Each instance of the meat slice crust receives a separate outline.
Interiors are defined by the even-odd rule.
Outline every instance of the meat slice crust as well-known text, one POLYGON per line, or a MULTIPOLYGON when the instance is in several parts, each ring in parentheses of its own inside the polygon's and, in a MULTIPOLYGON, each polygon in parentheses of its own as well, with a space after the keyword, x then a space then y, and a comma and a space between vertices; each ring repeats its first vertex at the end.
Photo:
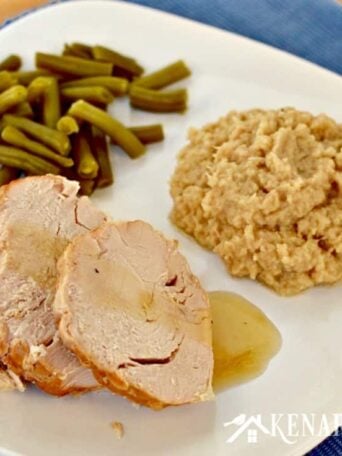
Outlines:
POLYGON ((64 346, 59 336, 52 309, 56 285, 57 262, 66 247, 74 237, 100 225, 107 218, 85 197, 77 198, 78 184, 59 176, 46 175, 39 177, 29 177, 15 181, 2 188, 0 194, 0 358, 10 371, 28 381, 35 383, 46 392, 57 395, 87 391, 100 387, 90 370, 82 366, 76 356, 64 346))
POLYGON ((213 362, 210 307, 207 296, 196 277, 192 274, 186 260, 177 250, 177 242, 168 240, 144 221, 107 223, 95 230, 77 238, 68 246, 59 262, 59 284, 54 303, 54 309, 59 320, 59 329, 62 340, 83 362, 91 368, 99 382, 113 391, 134 401, 156 409, 171 405, 177 405, 211 399, 213 395, 211 384, 212 380, 213 362))
POLYGON ((0 393, 2 392, 6 392, 15 390, 19 390, 20 392, 24 392, 25 390, 25 386, 18 376, 11 371, 8 371, 6 367, 0 361, 0 393))

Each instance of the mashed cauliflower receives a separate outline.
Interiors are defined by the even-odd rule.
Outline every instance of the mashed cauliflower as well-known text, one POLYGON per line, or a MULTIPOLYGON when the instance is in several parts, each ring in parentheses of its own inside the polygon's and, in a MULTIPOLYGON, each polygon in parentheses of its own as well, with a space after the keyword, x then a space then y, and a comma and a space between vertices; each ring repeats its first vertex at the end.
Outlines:
POLYGON ((290 108, 268 111, 257 109, 244 112, 231 112, 225 117, 198 130, 192 129, 189 134, 189 142, 179 155, 177 167, 171 181, 171 192, 174 202, 171 218, 176 225, 195 238, 198 242, 221 256, 231 274, 241 277, 250 277, 261 281, 282 295, 291 295, 318 284, 329 284, 337 282, 342 276, 342 126, 325 115, 316 116, 290 108))

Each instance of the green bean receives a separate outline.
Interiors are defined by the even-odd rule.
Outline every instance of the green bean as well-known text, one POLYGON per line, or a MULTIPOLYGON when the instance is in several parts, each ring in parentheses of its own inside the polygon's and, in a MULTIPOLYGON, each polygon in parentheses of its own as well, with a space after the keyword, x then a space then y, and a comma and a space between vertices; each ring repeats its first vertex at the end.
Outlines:
POLYGON ((145 152, 145 148, 135 135, 131 132, 120 122, 112 117, 104 111, 82 100, 76 101, 78 102, 73 103, 69 110, 69 115, 73 116, 79 119, 86 121, 95 126, 110 136, 113 141, 117 144, 132 158, 137 158, 145 152))
POLYGON ((132 127, 128 127, 131 132, 144 144, 149 144, 162 141, 164 138, 163 126, 160 124, 154 124, 156 125, 136 126, 132 127))
POLYGON ((108 76, 99 76, 97 77, 85 78, 69 81, 61 84, 61 89, 72 87, 81 87, 88 86, 86 87, 95 86, 100 86, 104 87, 112 92, 113 94, 118 96, 126 94, 128 91, 128 85, 129 85, 127 80, 123 78, 112 77, 108 76))
POLYGON ((73 143, 72 154, 75 162, 75 166, 77 174, 80 178, 87 179, 93 179, 97 177, 99 169, 99 166, 92 152, 90 142, 90 138, 88 133, 85 127, 82 127, 80 131, 74 138, 73 143))
POLYGON ((21 117, 32 118, 34 114, 31 105, 26 101, 19 104, 10 110, 9 111, 10 114, 21 117))
POLYGON ((35 70, 33 71, 24 71, 12 72, 11 75, 15 78, 17 79, 18 83, 22 85, 27 86, 35 79, 40 76, 47 76, 52 74, 45 70, 35 70))
POLYGON ((28 90, 27 95, 27 99, 30 104, 33 104, 41 101, 43 97, 45 88, 45 84, 40 83, 43 79, 43 81, 45 80, 45 76, 36 78, 28 85, 27 90, 28 90))
POLYGON ((11 87, 0 94, 0 115, 1 115, 15 106, 27 100, 27 89, 23 86, 17 85, 12 87, 11 87))
POLYGON ((112 168, 109 156, 108 144, 107 143, 106 138, 102 131, 95 127, 93 127, 92 132, 92 140, 91 144, 92 146, 92 150, 99 165, 99 171, 96 183, 97 187, 101 188, 112 185, 114 180, 113 175, 112 168))
POLYGON ((114 68, 119 67, 130 75, 135 76, 139 76, 143 73, 144 69, 133 58, 126 56, 108 48, 101 46, 97 45, 92 48, 92 54, 95 59, 100 61, 109 62, 114 64, 114 68))
POLYGON ((82 54, 83 55, 79 55, 76 51, 76 53, 72 50, 71 46, 67 44, 65 44, 63 49, 62 54, 64 56, 72 56, 84 58, 86 57, 82 54))
POLYGON ((108 76, 112 74, 113 65, 110 63, 94 61, 71 56, 60 56, 38 52, 36 55, 36 63, 37 67, 61 74, 65 75, 82 76, 95 76, 106 75, 108 76))
POLYGON ((22 63, 21 58, 17 55, 11 54, 13 55, 10 55, 1 62, 0 63, 0 71, 6 70, 7 71, 16 71, 20 68, 22 63))
POLYGON ((121 68, 118 66, 114 66, 112 75, 113 77, 117 77, 125 79, 129 82, 132 82, 136 76, 135 76, 130 72, 121 68))
POLYGON ((70 48, 75 52, 81 53, 85 56, 87 56, 87 58, 92 59, 92 47, 83 43, 76 42, 72 42, 74 43, 69 44, 69 48, 70 48))
POLYGON ((84 86, 80 87, 69 87, 61 89, 61 96, 66 100, 78 101, 76 100, 82 99, 91 103, 96 103, 107 104, 111 103, 114 99, 113 95, 109 90, 104 87, 98 86, 84 86))
POLYGON ((17 148, 1 145, 0 146, 0 163, 3 165, 23 170, 32 174, 40 175, 45 174, 58 174, 60 170, 59 168, 45 160, 39 157, 33 155, 23 150, 17 148))
POLYGON ((3 118, 5 124, 15 127, 23 131, 32 137, 38 140, 64 156, 68 155, 70 148, 70 142, 68 137, 63 133, 50 128, 25 118, 17 117, 12 115, 6 114, 3 118))
POLYGON ((32 81, 28 88, 28 99, 31 103, 42 98, 43 100, 42 108, 43 124, 50 128, 55 128, 58 121, 61 115, 61 108, 60 101, 59 88, 58 83, 56 78, 49 76, 40 76, 32 81))
POLYGON ((84 195, 89 196, 92 194, 96 187, 96 180, 94 179, 81 179, 77 174, 77 173, 74 166, 73 168, 64 169, 62 173, 63 176, 70 180, 77 181, 79 185, 79 188, 78 195, 84 195))
POLYGON ((150 125, 133 127, 129 127, 129 130, 136 136, 137 136, 140 141, 144 144, 148 144, 162 141, 164 138, 163 126, 160 124, 156 124, 154 125, 150 125))
POLYGON ((79 126, 77 122, 73 117, 69 116, 64 116, 59 119, 59 120, 57 124, 57 130, 67 135, 68 136, 75 133, 78 133, 79 129, 79 126))
POLYGON ((186 89, 181 89, 170 91, 161 92, 152 90, 133 84, 130 90, 130 102, 131 106, 142 110, 156 112, 181 112, 185 110, 187 106, 187 93, 186 89))
POLYGON ((7 184, 13 180, 17 179, 18 178, 20 174, 20 170, 10 167, 6 166, 2 166, 0 170, 0 186, 7 184))
POLYGON ((62 156, 52 151, 42 144, 33 140, 29 139, 26 135, 16 128, 11 126, 6 126, 3 130, 1 134, 1 138, 10 145, 15 146, 19 148, 24 149, 34 154, 42 157, 54 162, 62 167, 72 167, 74 163, 72 159, 62 156))
POLYGON ((184 61, 179 60, 167 66, 166 66, 159 70, 134 80, 134 84, 150 89, 160 89, 187 77, 191 75, 191 71, 186 65, 184 61))
POLYGON ((70 180, 78 181, 79 185, 79 190, 78 194, 80 195, 84 195, 89 196, 93 193, 96 188, 96 180, 94 179, 82 179, 78 176, 73 167, 71 170, 70 168, 68 169, 63 170, 63 175, 70 180))
POLYGON ((74 43, 70 44, 65 44, 64 46, 63 55, 66 56, 73 56, 82 58, 87 59, 92 59, 91 49, 90 47, 90 52, 86 52, 88 51, 83 48, 83 45, 79 45, 78 43, 74 43))
POLYGON ((18 78, 14 76, 14 74, 7 71, 1 71, 0 74, 0 92, 2 92, 7 89, 17 84, 18 84, 18 78))
POLYGON ((80 188, 80 192, 79 190, 80 195, 90 196, 94 191, 96 187, 96 181, 92 179, 81 179, 79 180, 80 188))
POLYGON ((56 78, 50 77, 46 77, 47 80, 49 80, 49 84, 47 86, 44 94, 43 113, 43 123, 48 127, 52 128, 56 128, 57 123, 61 116, 61 106, 59 88, 58 82, 56 78))

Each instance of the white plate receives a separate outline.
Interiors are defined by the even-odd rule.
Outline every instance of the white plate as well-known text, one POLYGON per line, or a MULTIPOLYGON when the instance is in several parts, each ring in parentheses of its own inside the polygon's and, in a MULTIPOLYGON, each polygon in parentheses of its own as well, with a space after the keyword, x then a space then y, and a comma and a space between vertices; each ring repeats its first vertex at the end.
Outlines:
POLYGON ((0 395, 0 447, 34 456, 55 455, 187 455, 301 455, 324 437, 299 437, 297 443, 288 446, 279 438, 259 434, 259 444, 248 444, 244 435, 231 444, 225 443, 230 431, 222 425, 240 414, 261 414, 266 420, 270 413, 326 413, 333 427, 331 413, 342 412, 341 324, 342 320, 341 287, 314 289, 295 298, 282 299, 260 285, 248 280, 236 280, 227 275, 221 262, 177 231, 168 220, 171 202, 168 192, 168 181, 175 165, 176 153, 185 142, 187 128, 214 120, 231 109, 270 108, 292 105, 315 113, 325 112, 341 121, 342 115, 342 81, 338 76, 287 54, 238 36, 162 13, 127 4, 102 1, 64 3, 49 7, 21 19, 0 32, 1 57, 11 52, 19 52, 24 58, 26 65, 32 65, 35 50, 59 52, 65 42, 75 40, 108 45, 139 58, 149 70, 183 57, 193 69, 193 78, 184 84, 189 87, 191 104, 187 115, 157 115, 130 110, 126 101, 118 101, 112 109, 127 124, 151 123, 162 120, 166 128, 167 140, 162 144, 151 147, 145 157, 133 162, 121 153, 114 154, 116 182, 114 187, 97 193, 94 200, 115 218, 129 219, 142 218, 181 242, 181 249, 206 288, 233 290, 244 295, 266 312, 283 334, 283 347, 265 374, 252 382, 218 394, 215 402, 169 409, 157 412, 143 408, 137 409, 124 399, 105 393, 59 399, 47 396, 32 388, 24 394, 14 393, 0 395), (119 442, 110 426, 113 420, 124 422, 126 436, 119 442))

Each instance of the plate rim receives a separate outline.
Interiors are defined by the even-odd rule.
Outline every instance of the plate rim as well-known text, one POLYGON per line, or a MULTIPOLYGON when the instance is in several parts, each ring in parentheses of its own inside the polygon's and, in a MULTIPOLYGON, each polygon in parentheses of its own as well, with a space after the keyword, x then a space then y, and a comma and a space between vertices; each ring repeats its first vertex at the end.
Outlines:
MULTIPOLYGON (((134 3, 129 3, 124 0, 79 0, 78 5, 84 7, 90 4, 98 7, 101 4, 107 4, 112 3, 114 8, 118 6, 127 9, 146 11, 157 16, 169 17, 174 22, 178 22, 180 26, 193 27, 211 34, 223 37, 227 35, 236 40, 241 41, 248 45, 263 49, 270 57, 272 53, 279 56, 286 60, 290 60, 294 63, 300 64, 304 69, 308 70, 312 69, 315 73, 319 72, 322 77, 330 78, 334 79, 334 83, 342 84, 342 77, 331 70, 284 50, 243 35, 238 34, 234 32, 172 13, 154 8, 150 6, 142 5, 134 3)), ((49 9, 54 9, 73 8, 77 0, 50 0, 47 4, 32 8, 6 20, 0 25, 0 35, 14 24, 25 20, 33 15, 38 15, 49 9)), ((323 442, 331 437, 336 430, 332 418, 328 422, 330 435, 322 437, 318 436, 313 436, 301 445, 291 451, 290 446, 287 456, 300 456, 314 449, 323 442)), ((6 447, 0 446, 0 456, 22 456, 22 454, 5 448, 6 447)))

